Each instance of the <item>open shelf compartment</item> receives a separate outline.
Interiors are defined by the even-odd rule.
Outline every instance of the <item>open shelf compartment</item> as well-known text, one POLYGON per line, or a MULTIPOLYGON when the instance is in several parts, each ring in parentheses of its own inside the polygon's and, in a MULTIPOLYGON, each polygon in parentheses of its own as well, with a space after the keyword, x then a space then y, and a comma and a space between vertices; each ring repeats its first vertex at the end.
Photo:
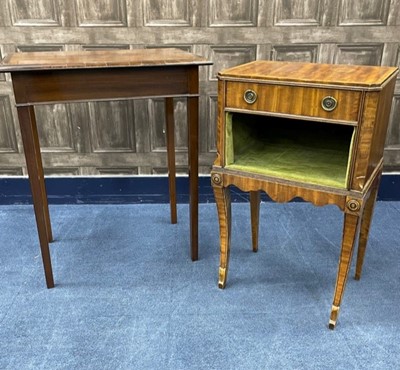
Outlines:
POLYGON ((323 122, 284 118, 262 115, 226 112, 225 130, 225 168, 283 179, 292 181, 344 189, 348 188, 348 180, 350 169, 352 148, 355 132, 355 127, 348 125, 342 125, 323 122))

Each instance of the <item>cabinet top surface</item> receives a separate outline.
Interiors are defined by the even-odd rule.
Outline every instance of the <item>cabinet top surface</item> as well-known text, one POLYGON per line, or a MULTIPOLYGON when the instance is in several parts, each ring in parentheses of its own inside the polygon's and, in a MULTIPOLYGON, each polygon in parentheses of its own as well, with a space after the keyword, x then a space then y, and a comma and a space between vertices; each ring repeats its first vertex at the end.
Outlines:
POLYGON ((366 66, 356 65, 343 65, 291 62, 259 61, 255 61, 224 70, 219 73, 219 77, 223 79, 249 79, 278 81, 282 82, 311 83, 334 85, 347 85, 363 87, 378 87, 391 77, 397 74, 398 69, 394 67, 366 66))
POLYGON ((212 63, 204 58, 182 50, 173 48, 158 48, 154 49, 114 50, 84 51, 41 52, 30 52, 12 53, 5 57, 0 65, 0 72, 7 72, 33 70, 60 69, 95 68, 116 67, 135 67, 158 66, 185 65, 203 65, 212 63))

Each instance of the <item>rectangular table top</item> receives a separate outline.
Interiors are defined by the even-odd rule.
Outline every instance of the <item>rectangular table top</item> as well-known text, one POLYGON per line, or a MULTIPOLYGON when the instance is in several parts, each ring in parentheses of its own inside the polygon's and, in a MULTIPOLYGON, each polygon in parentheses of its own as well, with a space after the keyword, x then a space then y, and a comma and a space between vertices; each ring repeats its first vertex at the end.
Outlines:
POLYGON ((394 67, 389 67, 357 65, 323 64, 316 63, 286 62, 260 60, 223 70, 217 75, 222 79, 230 78, 237 79, 249 79, 279 81, 286 82, 337 85, 356 86, 368 88, 375 88, 380 86, 393 75, 397 73, 398 69, 394 67))
POLYGON ((81 69, 115 67, 135 67, 185 65, 202 65, 213 64, 200 56, 175 48, 155 48, 153 49, 113 50, 83 51, 40 52, 31 52, 13 53, 6 56, 0 65, 0 72, 28 71, 35 70, 58 69, 81 69))

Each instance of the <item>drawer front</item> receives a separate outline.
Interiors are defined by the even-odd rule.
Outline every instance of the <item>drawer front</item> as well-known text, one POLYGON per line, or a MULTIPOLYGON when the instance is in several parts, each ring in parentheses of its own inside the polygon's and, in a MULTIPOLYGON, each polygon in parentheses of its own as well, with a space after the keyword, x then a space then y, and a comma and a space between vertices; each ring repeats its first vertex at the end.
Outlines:
POLYGON ((226 108, 232 108, 293 115, 313 117, 354 122, 357 122, 359 109, 361 98, 361 92, 357 91, 332 89, 278 85, 263 84, 242 82, 230 82, 228 81, 226 85, 226 108))

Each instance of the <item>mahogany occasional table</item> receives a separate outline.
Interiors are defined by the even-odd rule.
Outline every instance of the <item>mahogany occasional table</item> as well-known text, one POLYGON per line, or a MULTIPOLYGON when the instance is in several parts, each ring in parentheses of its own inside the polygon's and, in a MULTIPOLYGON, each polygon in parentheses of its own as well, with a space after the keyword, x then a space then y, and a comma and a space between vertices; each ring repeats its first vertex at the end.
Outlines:
POLYGON ((334 204, 344 212, 344 228, 335 289, 329 324, 331 330, 335 327, 347 279, 356 238, 360 237, 355 277, 360 278, 369 229, 383 164, 383 152, 392 98, 398 70, 392 67, 336 65, 262 61, 256 61, 219 72, 218 103, 217 158, 214 164, 211 177, 219 215, 220 235, 220 249, 219 288, 225 288, 228 270, 231 227, 231 218, 229 186, 233 185, 244 191, 250 192, 250 199, 253 251, 257 251, 260 191, 265 191, 275 202, 287 202, 298 196, 318 206, 334 204))
POLYGON ((167 148, 171 213, 171 222, 176 223, 177 217, 176 213, 175 162, 173 97, 187 97, 189 183, 190 191, 190 233, 191 257, 193 261, 198 259, 198 129, 199 66, 212 64, 206 59, 181 50, 168 48, 169 49, 148 49, 101 51, 55 52, 36 52, 16 53, 8 55, 0 66, 0 72, 7 72, 11 74, 30 184, 47 287, 52 288, 54 284, 49 247, 52 237, 52 233, 37 129, 33 105, 40 104, 89 101, 98 100, 115 100, 160 97, 165 98, 167 138, 167 148))

